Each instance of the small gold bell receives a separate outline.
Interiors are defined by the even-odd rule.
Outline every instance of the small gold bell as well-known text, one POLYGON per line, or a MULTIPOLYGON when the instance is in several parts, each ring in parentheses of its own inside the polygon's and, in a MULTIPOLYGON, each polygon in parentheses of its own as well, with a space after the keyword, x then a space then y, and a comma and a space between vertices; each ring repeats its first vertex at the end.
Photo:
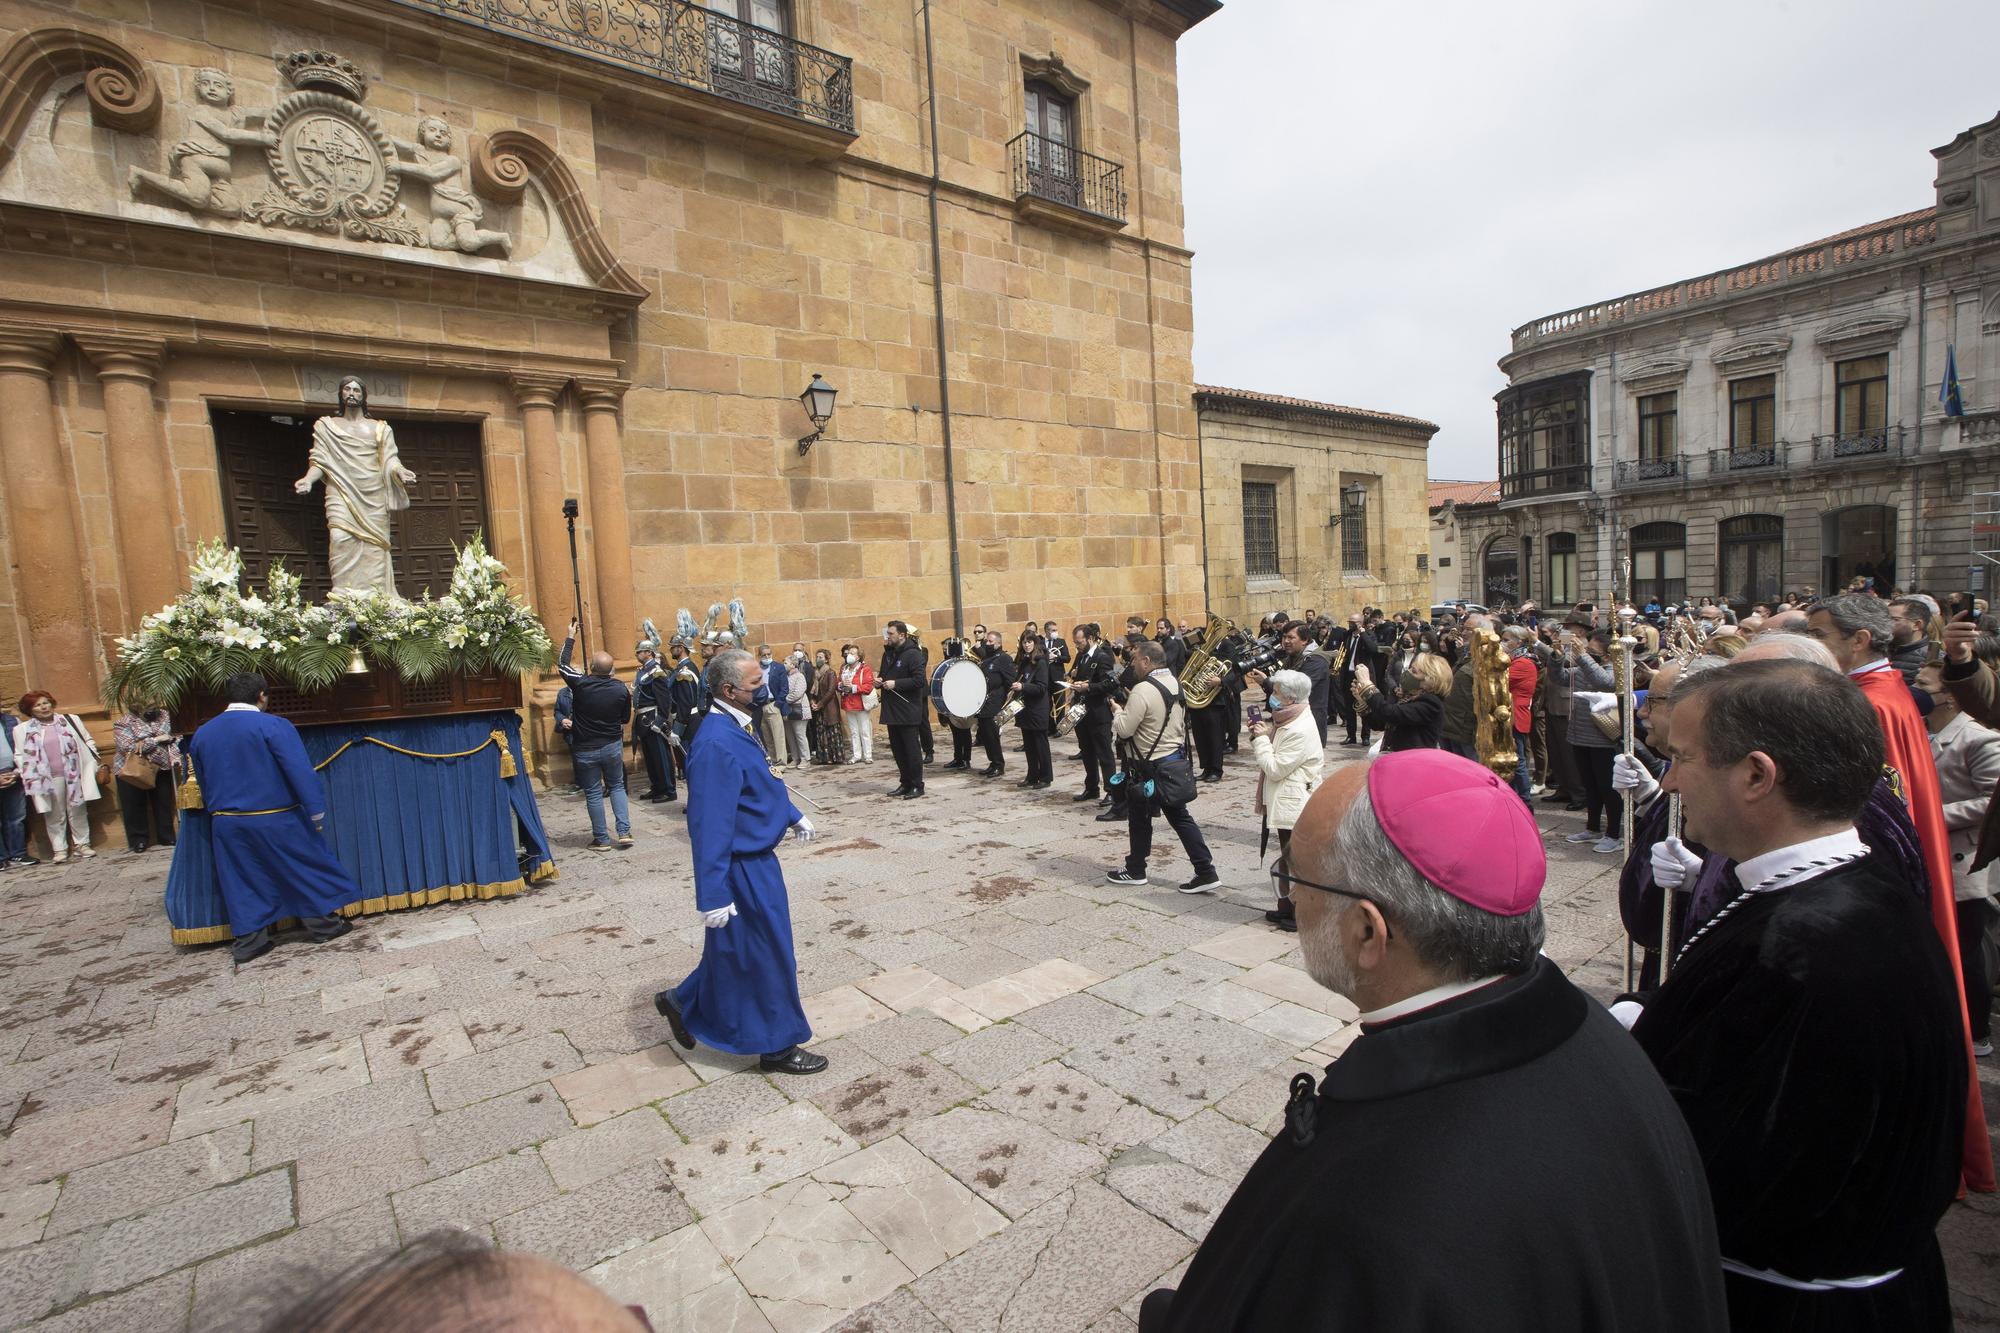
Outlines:
POLYGON ((370 669, 358 645, 353 650, 345 673, 352 675, 360 675, 367 674, 370 669))

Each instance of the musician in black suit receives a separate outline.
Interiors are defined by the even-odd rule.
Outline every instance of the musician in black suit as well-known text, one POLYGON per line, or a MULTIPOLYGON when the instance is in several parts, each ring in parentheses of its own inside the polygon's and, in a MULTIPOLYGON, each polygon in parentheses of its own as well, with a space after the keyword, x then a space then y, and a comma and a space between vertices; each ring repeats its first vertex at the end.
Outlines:
POLYGON ((920 658, 920 668, 927 687, 919 700, 922 717, 922 725, 918 736, 923 764, 929 764, 934 761, 934 736, 931 703, 928 691, 928 684, 931 668, 931 655, 928 646, 922 643, 919 632, 913 629, 910 633, 910 641, 916 645, 920 658))
MULTIPOLYGON (((972 742, 972 729, 958 725, 947 716, 945 720, 952 742, 952 760, 943 767, 948 770, 969 770, 971 766, 972 742)), ((946 637, 943 646, 946 663, 963 659, 965 642, 957 637, 946 637)))
POLYGON ((1058 682, 1066 675, 1071 658, 1070 648, 1060 635, 1057 621, 1047 621, 1043 627, 1043 634, 1052 683, 1058 682))
POLYGON ((1002 651, 1000 633, 989 630, 981 647, 981 665, 986 684, 986 694, 978 715, 978 739, 987 756, 988 766, 979 772, 982 777, 997 777, 1004 773, 1004 759, 996 716, 1009 698, 1009 689, 1016 680, 1018 672, 1014 660, 1002 651))
POLYGON ((910 639, 906 623, 892 620, 884 631, 884 648, 877 683, 883 701, 882 710, 899 776, 899 787, 887 794, 909 800, 924 795, 924 779, 920 733, 925 729, 928 684, 919 647, 910 639))
POLYGON ((1027 776, 1018 785, 1033 790, 1049 787, 1053 781, 1049 742, 1051 719, 1051 665, 1048 660, 1045 642, 1038 634, 1025 640, 1021 657, 1017 662, 1018 678, 1009 690, 1024 705, 1016 721, 1022 735, 1027 776))
POLYGON ((1115 686, 1116 662, 1111 652, 1101 641, 1100 628, 1094 621, 1076 626, 1077 653, 1070 677, 1080 688, 1072 694, 1084 704, 1084 714, 1074 727, 1085 766, 1085 785, 1083 791, 1072 798, 1076 802, 1094 801, 1108 802, 1109 777, 1112 771, 1112 697, 1115 686))
POLYGON ((1380 678, 1382 671, 1381 655, 1373 629, 1365 625, 1361 613, 1350 615, 1347 631, 1334 659, 1333 682, 1333 704, 1347 732, 1343 744, 1347 746, 1366 746, 1372 741, 1372 730, 1353 702, 1352 691, 1356 666, 1366 666, 1372 675, 1380 678), (1361 739, 1356 740, 1357 723, 1361 731, 1361 739))

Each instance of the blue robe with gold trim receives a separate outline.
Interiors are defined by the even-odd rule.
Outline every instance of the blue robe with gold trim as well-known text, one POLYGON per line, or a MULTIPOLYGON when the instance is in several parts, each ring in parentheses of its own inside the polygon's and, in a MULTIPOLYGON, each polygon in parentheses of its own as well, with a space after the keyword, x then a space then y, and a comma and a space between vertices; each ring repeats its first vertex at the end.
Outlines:
POLYGON ((309 759, 296 727, 290 721, 255 710, 230 710, 201 726, 189 742, 189 757, 213 822, 212 841, 216 881, 226 906, 231 933, 240 937, 288 918, 331 915, 364 896, 312 823, 326 814, 324 787, 309 759))
POLYGON ((771 773, 761 745, 729 714, 718 706, 703 717, 688 748, 687 807, 697 906, 703 913, 734 903, 738 914, 722 927, 705 930, 702 962, 672 993, 690 1034, 703 1044, 732 1054, 778 1054, 809 1039, 811 1031, 800 1000, 787 892, 775 849, 801 816, 780 780, 771 773))

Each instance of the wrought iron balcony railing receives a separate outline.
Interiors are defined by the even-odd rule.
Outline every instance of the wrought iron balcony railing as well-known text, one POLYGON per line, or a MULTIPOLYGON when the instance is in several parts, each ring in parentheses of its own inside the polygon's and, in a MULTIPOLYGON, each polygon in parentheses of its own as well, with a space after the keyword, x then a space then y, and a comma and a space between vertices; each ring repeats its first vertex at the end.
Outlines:
POLYGON ((842 56, 685 0, 394 0, 400 5, 572 52, 744 105, 850 134, 854 133, 852 61, 842 56))
POLYGON ((1785 454, 1782 444, 1718 450, 1711 453, 1712 470, 1719 473, 1776 468, 1783 466, 1785 454))
POLYGON ((1622 487, 1645 483, 1676 480, 1686 475, 1682 465, 1683 460, 1678 457, 1619 461, 1616 465, 1616 483, 1622 487))
POLYGON ((1829 462, 1855 458, 1899 454, 1903 451, 1903 430, 1898 426, 1867 431, 1814 437, 1813 443, 1814 461, 1829 462))
POLYGON ((1122 183, 1122 165, 1028 130, 1024 131, 1008 144, 1015 197, 1029 196, 1054 202, 1123 224, 1126 220, 1127 195, 1122 183))

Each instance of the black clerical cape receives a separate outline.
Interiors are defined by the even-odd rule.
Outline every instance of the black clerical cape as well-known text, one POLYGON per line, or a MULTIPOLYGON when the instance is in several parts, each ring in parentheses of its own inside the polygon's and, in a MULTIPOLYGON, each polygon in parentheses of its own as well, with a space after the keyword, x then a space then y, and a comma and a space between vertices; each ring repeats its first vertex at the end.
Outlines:
POLYGON ((1853 1291, 1801 1291, 1730 1272, 1725 1279, 1734 1328, 1763 1330, 1950 1329, 1951 1312, 1935 1226, 1957 1191, 1967 1080, 1953 975, 1924 904, 1873 856, 1780 890, 1747 896, 1686 946, 1663 987, 1647 996, 1633 1032, 1679 1103, 1706 1163, 1722 1255, 1738 1265, 1814 1282, 1904 1273, 1887 1283, 1853 1291))
POLYGON ((1705 1333, 1727 1327, 1713 1218, 1694 1142, 1662 1083, 1625 1031, 1544 957, 1529 972, 1368 1030, 1332 1065, 1313 1096, 1299 1098, 1204 1240, 1165 1317, 1148 1319, 1143 1333, 1291 1330, 1411 1333, 1461 1329, 1497 1333, 1614 1329, 1618 1333, 1705 1333), (1306 1142, 1293 1128, 1311 1120, 1306 1142))

